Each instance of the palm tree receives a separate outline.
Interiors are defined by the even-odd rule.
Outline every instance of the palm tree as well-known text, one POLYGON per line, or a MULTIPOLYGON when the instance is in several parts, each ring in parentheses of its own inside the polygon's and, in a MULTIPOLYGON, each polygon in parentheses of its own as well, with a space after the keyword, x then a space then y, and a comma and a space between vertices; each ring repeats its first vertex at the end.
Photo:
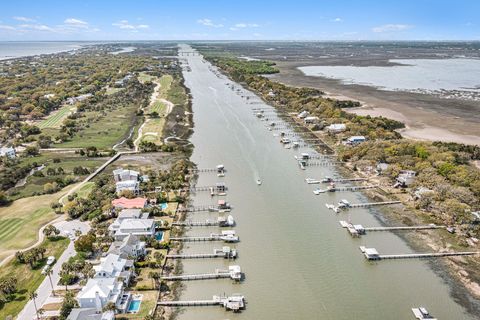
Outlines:
POLYGON ((29 299, 33 301, 36 314, 37 318, 37 320, 39 320, 39 314, 36 303, 36 300, 35 300, 38 296, 36 292, 30 292, 29 295, 29 299))
POLYGON ((48 277, 51 285, 52 291, 52 295, 55 296, 55 292, 51 276, 53 274, 53 270, 50 268, 49 268, 46 273, 46 274, 48 277))

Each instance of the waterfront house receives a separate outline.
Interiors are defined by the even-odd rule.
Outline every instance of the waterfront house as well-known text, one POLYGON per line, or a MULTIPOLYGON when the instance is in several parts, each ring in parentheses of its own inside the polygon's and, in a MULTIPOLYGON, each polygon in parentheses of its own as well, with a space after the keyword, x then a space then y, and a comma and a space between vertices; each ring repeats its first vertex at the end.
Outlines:
POLYGON ((308 116, 304 118, 304 123, 308 125, 309 124, 314 124, 318 123, 319 119, 319 117, 313 116, 308 116))
POLYGON ((346 130, 346 125, 344 124, 332 124, 328 126, 326 128, 329 133, 338 133, 342 132, 346 130))
POLYGON ((114 199, 112 202, 112 206, 116 209, 126 209, 141 208, 145 208, 147 204, 147 198, 138 197, 136 198, 130 199, 123 197, 122 197, 118 199, 114 199))
POLYGON ((155 233, 155 223, 154 219, 127 219, 122 221, 118 229, 113 232, 114 239, 118 241, 122 240, 131 234, 139 237, 143 236, 148 237, 152 237, 155 233))
POLYGON ((346 145, 350 145, 354 146, 364 142, 366 141, 366 137, 364 136, 351 136, 346 140, 344 144, 346 145))
POLYGON ((125 190, 133 192, 135 195, 139 194, 140 190, 140 185, 138 181, 134 180, 129 180, 125 181, 120 181, 116 183, 116 191, 117 195, 121 194, 125 190))
POLYGON ((127 219, 147 219, 150 213, 146 212, 142 212, 141 209, 123 209, 118 215, 118 216, 114 222, 109 226, 109 230, 115 233, 119 229, 122 222, 127 219))
POLYGON ((121 241, 114 241, 111 245, 107 253, 110 254, 115 254, 125 259, 132 258, 136 260, 146 255, 146 244, 143 240, 142 242, 136 235, 130 234, 121 241))
POLYGON ((395 188, 400 187, 405 188, 409 186, 414 182, 416 174, 416 172, 411 170, 401 170, 399 175, 397 176, 395 185, 394 186, 395 188))
POLYGON ((7 157, 12 159, 16 157, 16 152, 14 148, 12 147, 1 147, 0 150, 0 157, 7 157))
POLYGON ((118 255, 114 254, 109 254, 105 257, 100 259, 100 264, 93 266, 95 273, 94 278, 114 278, 118 280, 122 279, 125 285, 128 285, 134 270, 133 261, 122 258, 118 255))
POLYGON ((309 114, 309 112, 305 110, 301 112, 296 116, 300 119, 303 119, 307 117, 309 114))
POLYGON ((124 294, 124 283, 114 278, 106 278, 91 278, 77 295, 77 300, 79 304, 80 308, 94 308, 100 312, 104 306, 111 302, 120 310, 126 310, 122 306, 122 298, 124 294))
POLYGON ((76 308, 72 309, 68 317, 67 316, 67 320, 114 320, 115 318, 115 314, 113 311, 99 312, 97 309, 93 308, 76 308))
POLYGON ((126 181, 134 180, 137 181, 139 177, 139 172, 132 170, 130 170, 121 168, 113 171, 113 175, 115 180, 115 182, 126 181))

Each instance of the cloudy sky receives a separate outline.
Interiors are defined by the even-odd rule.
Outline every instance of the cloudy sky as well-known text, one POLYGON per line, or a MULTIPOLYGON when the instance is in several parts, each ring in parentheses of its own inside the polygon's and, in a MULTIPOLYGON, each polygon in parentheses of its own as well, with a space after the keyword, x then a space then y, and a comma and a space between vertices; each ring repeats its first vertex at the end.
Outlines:
POLYGON ((284 1, 186 0, 181 1, 167 0, 150 1, 146 0, 125 1, 121 0, 72 0, 56 1, 50 0, 34 1, 17 0, 2 2, 0 13, 0 41, 63 40, 184 40, 188 39, 223 40, 428 40, 480 40, 480 1, 474 0, 366 0, 358 1, 348 0, 284 1))

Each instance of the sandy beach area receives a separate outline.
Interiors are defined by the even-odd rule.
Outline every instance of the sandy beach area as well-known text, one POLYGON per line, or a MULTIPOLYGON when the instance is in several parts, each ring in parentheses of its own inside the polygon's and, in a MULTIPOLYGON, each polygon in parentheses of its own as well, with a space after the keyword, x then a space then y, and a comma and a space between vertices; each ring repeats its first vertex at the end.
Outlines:
POLYGON ((345 85, 336 80, 317 77, 305 76, 298 68, 298 63, 278 62, 280 73, 270 77, 275 80, 290 85, 299 87, 304 86, 317 88, 325 92, 327 97, 342 100, 352 100, 361 102, 362 107, 343 110, 360 115, 381 116, 405 123, 406 128, 398 131, 406 138, 430 141, 447 141, 468 144, 480 145, 480 102, 444 99, 430 95, 415 93, 379 90, 373 87, 358 85, 345 85))

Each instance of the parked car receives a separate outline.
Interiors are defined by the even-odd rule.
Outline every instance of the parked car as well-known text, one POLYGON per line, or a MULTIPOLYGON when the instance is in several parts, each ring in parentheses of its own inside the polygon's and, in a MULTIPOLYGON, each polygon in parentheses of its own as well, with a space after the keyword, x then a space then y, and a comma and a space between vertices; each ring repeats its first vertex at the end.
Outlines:
POLYGON ((56 260, 54 256, 49 256, 47 259, 46 265, 49 266, 53 265, 54 264, 56 260))
POLYGON ((46 275, 49 269, 50 269, 50 264, 49 266, 48 264, 44 266, 41 272, 42 275, 46 275))

